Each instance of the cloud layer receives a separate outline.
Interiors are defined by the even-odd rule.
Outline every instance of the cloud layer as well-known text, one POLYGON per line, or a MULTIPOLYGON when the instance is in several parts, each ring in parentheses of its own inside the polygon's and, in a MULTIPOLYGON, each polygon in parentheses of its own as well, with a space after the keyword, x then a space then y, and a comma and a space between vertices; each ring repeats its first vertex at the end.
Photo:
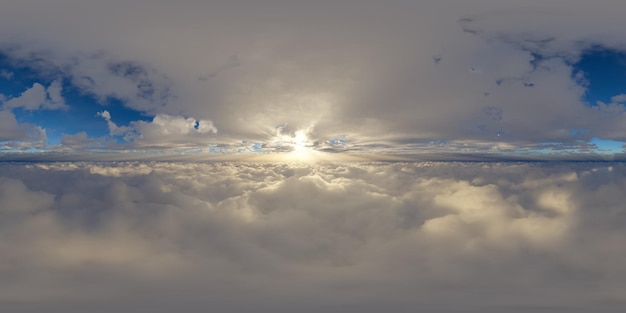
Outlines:
POLYGON ((626 250, 624 246, 626 167, 622 164, 584 163, 543 164, 513 163, 355 163, 301 164, 221 163, 136 163, 64 163, 0 164, 0 307, 3 311, 94 312, 126 311, 143 312, 169 312, 173 310, 236 312, 378 312, 382 310, 458 312, 615 312, 626 304, 626 250))

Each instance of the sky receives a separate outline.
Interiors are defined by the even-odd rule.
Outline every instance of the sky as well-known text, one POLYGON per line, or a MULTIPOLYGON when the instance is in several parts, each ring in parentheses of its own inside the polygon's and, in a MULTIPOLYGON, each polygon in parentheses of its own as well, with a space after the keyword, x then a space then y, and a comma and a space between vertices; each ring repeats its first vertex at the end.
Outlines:
POLYGON ((621 32, 626 24, 619 13, 624 7, 621 1, 506 1, 484 0, 456 1, 340 1, 336 2, 292 1, 227 1, 183 2, 135 0, 100 3, 69 0, 4 2, 0 18, 0 158, 5 159, 83 160, 253 157, 314 155, 318 158, 421 159, 624 159, 624 104, 626 100, 626 43, 621 32))
POLYGON ((2 0, 0 7, 0 312, 36 313, 184 312, 475 313, 617 313, 626 308, 626 150, 626 36, 625 2, 621 0, 340 0, 336 1, 262 0, 197 1, 147 0, 2 0))

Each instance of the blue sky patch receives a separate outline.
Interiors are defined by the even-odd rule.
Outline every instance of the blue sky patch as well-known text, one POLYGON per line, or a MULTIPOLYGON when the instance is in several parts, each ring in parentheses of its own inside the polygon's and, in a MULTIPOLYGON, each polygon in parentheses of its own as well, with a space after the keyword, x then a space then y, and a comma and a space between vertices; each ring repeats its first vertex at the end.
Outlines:
POLYGON ((23 108, 14 108, 13 112, 18 122, 41 126, 45 129, 48 137, 47 144, 51 145, 60 144, 63 133, 70 135, 82 132, 86 132, 89 138, 96 138, 107 136, 109 132, 106 121, 96 115, 105 109, 110 113, 114 122, 119 125, 126 125, 132 121, 142 120, 149 121, 151 117, 126 107, 124 102, 113 98, 109 98, 101 104, 91 95, 86 94, 68 82, 66 78, 60 76, 60 72, 50 70, 43 73, 27 66, 18 66, 10 61, 6 56, 0 54, 0 92, 7 99, 18 97, 37 82, 47 88, 55 80, 62 80, 62 90, 61 94, 68 106, 67 110, 27 110, 23 108), (55 72, 59 75, 50 75, 50 72, 55 72))
POLYGON ((624 150, 624 143, 622 142, 597 138, 593 138, 590 142, 590 143, 595 145, 599 148, 596 150, 600 153, 622 153, 624 150))
POLYGON ((606 103, 610 103, 612 97, 626 93, 626 52, 597 46, 584 52, 578 62, 573 65, 574 69, 574 76, 581 72, 586 82, 587 91, 584 99, 590 106, 595 107, 598 101, 606 103))

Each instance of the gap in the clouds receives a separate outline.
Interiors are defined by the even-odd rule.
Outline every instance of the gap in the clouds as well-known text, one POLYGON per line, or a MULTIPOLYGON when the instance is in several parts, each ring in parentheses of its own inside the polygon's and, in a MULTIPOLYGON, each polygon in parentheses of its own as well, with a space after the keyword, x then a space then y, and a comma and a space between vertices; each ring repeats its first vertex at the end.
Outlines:
POLYGON ((150 120, 150 118, 134 110, 126 108, 122 101, 114 99, 108 100, 102 105, 90 95, 86 95, 64 81, 62 94, 69 109, 67 110, 42 110, 28 111, 21 109, 15 109, 14 113, 19 123, 29 123, 34 125, 38 125, 46 129, 48 140, 47 144, 60 144, 63 134, 73 135, 81 132, 85 132, 89 138, 97 138, 105 136, 109 134, 107 122, 96 114, 106 109, 111 115, 114 122, 119 125, 125 125, 132 121, 141 120, 150 120))
MULTIPOLYGON (((586 87, 586 91, 582 100, 590 107, 598 107, 603 103, 607 104, 614 103, 626 104, 626 50, 621 50, 598 45, 594 45, 582 53, 579 60, 573 64, 573 78, 586 87)), ((597 147, 596 152, 602 154, 624 153, 624 144, 623 142, 593 137, 588 143, 597 147)), ((575 137, 583 136, 591 132, 585 129, 573 129, 569 133, 575 137)))
POLYGON ((62 72, 53 69, 39 70, 37 66, 28 66, 28 64, 17 64, 12 60, 0 53, 0 93, 7 98, 17 97, 37 83, 47 87, 55 80, 62 80, 62 96, 70 109, 64 110, 46 110, 42 109, 31 111, 20 108, 12 109, 18 122, 41 126, 45 129, 48 137, 47 144, 60 144, 63 134, 73 135, 84 131, 89 138, 98 138, 109 134, 107 123, 100 117, 96 114, 106 109, 110 113, 114 122, 119 125, 126 125, 132 121, 142 120, 147 121, 152 119, 140 112, 127 108, 122 100, 114 99, 107 99, 102 103, 92 96, 85 93, 71 84, 70 79, 63 76, 62 72))
POLYGON ((587 88, 584 98, 588 105, 594 107, 598 106, 598 102, 611 103, 613 97, 626 93, 626 51, 608 48, 601 46, 593 46, 582 53, 579 61, 573 64, 574 70, 573 75, 576 77, 580 75, 584 79, 584 83, 587 88))
POLYGON ((47 129, 48 141, 49 144, 59 144, 63 134, 71 135, 82 132, 86 132, 89 138, 97 138, 109 135, 109 130, 106 121, 101 117, 96 114, 105 110, 110 113, 114 122, 119 125, 126 125, 132 121, 143 120, 151 120, 151 118, 144 115, 137 111, 125 107, 122 101, 115 99, 109 99, 103 105, 92 97, 84 94, 72 87, 64 84, 64 95, 66 102, 69 106, 69 110, 65 111, 37 111, 33 112, 35 123, 47 129))
POLYGON ((610 154, 617 153, 622 153, 624 150, 624 142, 595 138, 594 138, 589 142, 594 145, 598 147, 597 152, 602 153, 606 153, 610 154))

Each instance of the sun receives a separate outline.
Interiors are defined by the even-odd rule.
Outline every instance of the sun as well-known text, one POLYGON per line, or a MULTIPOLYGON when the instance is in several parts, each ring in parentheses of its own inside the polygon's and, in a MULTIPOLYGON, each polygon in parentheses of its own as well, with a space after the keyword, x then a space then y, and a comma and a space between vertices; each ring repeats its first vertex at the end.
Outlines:
POLYGON ((282 160, 292 162, 308 162, 315 161, 318 157, 319 152, 315 150, 313 140, 309 138, 309 134, 314 124, 306 128, 290 131, 288 125, 284 124, 276 128, 276 133, 271 142, 282 151, 275 154, 273 158, 275 157, 282 160))
POLYGON ((295 132, 295 136, 293 137, 292 144, 294 151, 301 153, 312 152, 313 150, 308 147, 310 143, 308 138, 305 132, 301 130, 295 132))
POLYGON ((306 130, 299 130, 294 132, 292 137, 291 135, 283 141, 283 144, 290 147, 291 151, 283 153, 282 157, 289 160, 294 161, 308 162, 314 160, 317 151, 312 148, 312 141, 308 138, 306 130))
POLYGON ((316 140, 311 138, 314 133, 315 122, 312 122, 308 127, 295 130, 291 129, 287 124, 282 124, 274 128, 274 133, 270 140, 268 140, 267 153, 253 157, 252 159, 256 160, 274 162, 294 162, 298 163, 302 162, 306 163, 315 162, 327 162, 340 161, 350 159, 342 155, 320 151, 316 149, 316 140))

